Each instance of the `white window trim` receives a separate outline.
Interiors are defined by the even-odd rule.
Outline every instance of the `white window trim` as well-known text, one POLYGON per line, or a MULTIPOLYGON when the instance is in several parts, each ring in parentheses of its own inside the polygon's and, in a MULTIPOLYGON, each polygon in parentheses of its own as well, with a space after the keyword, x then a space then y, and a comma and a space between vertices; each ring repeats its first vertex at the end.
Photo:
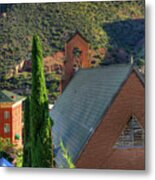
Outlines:
POLYGON ((9 134, 10 132, 10 124, 4 124, 4 132, 5 134, 9 134), (6 132, 5 129, 6 128, 8 128, 6 132), (7 126, 8 127, 6 127, 6 126, 7 126))

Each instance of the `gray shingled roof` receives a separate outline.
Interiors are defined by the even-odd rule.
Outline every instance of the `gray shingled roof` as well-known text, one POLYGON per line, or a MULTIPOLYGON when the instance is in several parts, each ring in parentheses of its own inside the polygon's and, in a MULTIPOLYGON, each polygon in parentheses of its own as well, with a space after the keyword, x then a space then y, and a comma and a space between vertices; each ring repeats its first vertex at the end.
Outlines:
POLYGON ((123 83, 128 77, 132 69, 130 65, 111 65, 109 66, 104 66, 100 68, 86 69, 82 69, 77 72, 63 93, 58 99, 54 107, 50 113, 51 117, 54 121, 54 125, 52 131, 55 148, 56 156, 56 162, 58 166, 67 167, 66 163, 62 155, 62 153, 59 147, 60 145, 60 140, 62 139, 74 163, 78 157, 83 149, 89 138, 93 133, 97 126, 100 122, 102 117, 112 102, 119 89, 120 89, 123 83))

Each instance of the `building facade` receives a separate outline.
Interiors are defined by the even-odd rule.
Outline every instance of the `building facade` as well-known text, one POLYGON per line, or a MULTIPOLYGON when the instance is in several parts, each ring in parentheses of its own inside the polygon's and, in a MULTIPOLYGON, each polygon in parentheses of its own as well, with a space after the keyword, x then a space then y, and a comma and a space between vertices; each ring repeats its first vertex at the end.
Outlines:
POLYGON ((5 90, 1 90, 3 91, 0 91, 0 137, 9 139, 11 143, 17 145, 21 146, 22 144, 22 102, 24 99, 24 98, 13 93, 5 90))
POLYGON ((143 82, 138 78, 134 70, 130 75, 127 80, 121 88, 110 106, 105 114, 101 119, 100 124, 94 132, 88 143, 83 150, 76 162, 76 166, 80 168, 80 167, 93 168, 95 167, 107 169, 138 169, 140 170, 145 169, 145 145, 144 143, 145 135, 144 131, 145 127, 145 107, 144 103, 145 91, 143 82))

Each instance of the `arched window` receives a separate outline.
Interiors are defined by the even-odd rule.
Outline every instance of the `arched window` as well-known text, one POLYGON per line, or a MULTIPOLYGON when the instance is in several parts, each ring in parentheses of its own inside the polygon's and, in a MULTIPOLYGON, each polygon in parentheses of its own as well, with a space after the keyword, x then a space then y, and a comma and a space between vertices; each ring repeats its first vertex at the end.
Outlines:
POLYGON ((139 123, 135 116, 132 116, 128 122, 124 130, 123 130, 121 134, 117 140, 114 146, 114 148, 131 148, 140 147, 144 147, 144 130, 139 123))

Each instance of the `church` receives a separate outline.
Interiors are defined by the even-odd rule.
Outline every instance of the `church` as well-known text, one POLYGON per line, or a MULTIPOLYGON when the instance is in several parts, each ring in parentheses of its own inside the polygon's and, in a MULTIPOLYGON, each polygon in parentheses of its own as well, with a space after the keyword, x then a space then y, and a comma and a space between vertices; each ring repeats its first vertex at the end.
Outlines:
POLYGON ((55 159, 58 166, 68 167, 66 162, 62 154, 60 146, 62 140, 73 162, 77 168, 113 169, 129 169, 140 170, 145 169, 145 158, 144 154, 145 148, 145 107, 144 103, 145 99, 145 88, 144 79, 136 67, 130 64, 116 64, 92 68, 90 67, 89 56, 89 42, 79 33, 77 33, 66 42, 65 49, 64 74, 61 83, 61 94, 50 113, 51 118, 54 122, 54 125, 52 129, 53 139, 55 147, 55 159))

